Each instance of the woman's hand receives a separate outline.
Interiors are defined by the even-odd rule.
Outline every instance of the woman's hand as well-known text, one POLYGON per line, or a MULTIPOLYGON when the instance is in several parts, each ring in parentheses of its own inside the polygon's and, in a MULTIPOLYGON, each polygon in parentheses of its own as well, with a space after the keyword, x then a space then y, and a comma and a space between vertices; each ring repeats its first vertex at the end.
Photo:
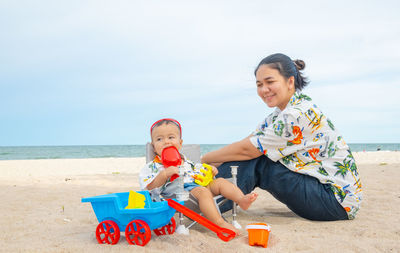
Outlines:
POLYGON ((208 164, 217 168, 223 163, 210 163, 208 164))

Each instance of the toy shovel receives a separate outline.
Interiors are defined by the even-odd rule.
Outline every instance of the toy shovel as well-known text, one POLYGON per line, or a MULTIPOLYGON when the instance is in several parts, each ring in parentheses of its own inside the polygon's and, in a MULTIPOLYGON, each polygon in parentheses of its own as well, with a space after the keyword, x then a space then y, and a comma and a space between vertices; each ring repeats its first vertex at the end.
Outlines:
POLYGON ((168 205, 173 208, 177 211, 180 212, 189 218, 197 222, 202 225, 214 232, 215 232, 220 239, 227 242, 228 241, 232 239, 236 236, 235 232, 229 229, 220 227, 214 223, 209 220, 177 202, 172 199, 167 199, 168 205))
MULTIPOLYGON (((161 155, 161 161, 165 168, 167 168, 171 166, 177 166, 181 165, 182 161, 181 155, 180 154, 176 148, 177 147, 171 146, 170 147, 164 148, 161 155)), ((177 174, 175 174, 171 176, 170 180, 171 182, 180 176, 177 174)))

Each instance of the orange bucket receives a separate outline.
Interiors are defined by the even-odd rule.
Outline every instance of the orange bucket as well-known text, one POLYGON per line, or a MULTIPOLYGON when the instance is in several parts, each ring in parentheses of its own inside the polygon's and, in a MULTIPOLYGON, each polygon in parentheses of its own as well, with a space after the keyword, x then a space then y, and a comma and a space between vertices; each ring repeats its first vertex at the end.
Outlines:
POLYGON ((265 223, 251 223, 246 226, 246 230, 248 231, 249 245, 252 246, 262 246, 266 249, 268 242, 269 234, 271 230, 271 227, 265 223))

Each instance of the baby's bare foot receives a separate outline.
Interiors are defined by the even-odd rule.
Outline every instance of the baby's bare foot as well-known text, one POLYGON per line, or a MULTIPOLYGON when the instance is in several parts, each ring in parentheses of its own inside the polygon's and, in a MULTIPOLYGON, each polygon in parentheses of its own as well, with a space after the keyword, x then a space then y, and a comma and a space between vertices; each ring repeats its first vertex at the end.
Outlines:
POLYGON ((237 203, 240 207, 241 209, 246 210, 250 207, 253 202, 257 199, 258 195, 257 193, 253 192, 246 195, 237 203))

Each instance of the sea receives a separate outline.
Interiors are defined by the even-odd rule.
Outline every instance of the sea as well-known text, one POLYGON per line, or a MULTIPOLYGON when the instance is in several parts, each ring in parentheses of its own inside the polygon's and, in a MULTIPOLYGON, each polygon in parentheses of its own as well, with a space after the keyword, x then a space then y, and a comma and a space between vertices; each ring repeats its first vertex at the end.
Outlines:
MULTIPOLYGON (((80 158, 118 158, 141 157, 145 157, 145 145, 74 145, 70 146, 0 146, 0 160, 18 160, 41 159, 57 159, 80 158)), ((349 145, 352 152, 373 151, 400 151, 400 143, 350 143, 349 145)), ((211 151, 216 150, 226 145, 227 144, 200 144, 201 153, 204 154, 211 151)))

